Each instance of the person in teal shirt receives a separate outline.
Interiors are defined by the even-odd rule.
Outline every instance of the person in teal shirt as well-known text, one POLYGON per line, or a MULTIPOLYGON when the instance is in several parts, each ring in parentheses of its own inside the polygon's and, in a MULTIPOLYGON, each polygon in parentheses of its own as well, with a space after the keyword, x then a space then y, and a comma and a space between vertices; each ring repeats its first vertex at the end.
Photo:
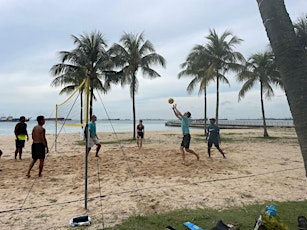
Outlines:
POLYGON ((199 160, 199 155, 189 148, 190 146, 191 137, 189 129, 189 118, 191 117, 191 113, 189 112, 185 112, 182 116, 182 113, 177 109, 177 105, 175 103, 172 108, 176 117, 181 120, 181 127, 183 136, 180 148, 180 150, 182 154, 182 162, 185 166, 186 163, 185 158, 185 152, 187 152, 191 153, 196 156, 197 160, 199 160))
POLYGON ((206 138, 208 141, 208 153, 209 159, 211 156, 211 149, 213 145, 217 148, 220 153, 222 154, 223 158, 227 158, 226 157, 223 151, 220 147, 219 145, 220 143, 220 135, 219 131, 220 131, 219 127, 214 123, 216 122, 215 118, 211 118, 210 121, 210 125, 207 127, 206 138))
POLYGON ((88 125, 89 140, 88 143, 88 151, 89 153, 91 149, 95 144, 96 146, 96 152, 95 156, 98 157, 98 153, 101 147, 101 145, 97 136, 96 129, 96 123, 97 118, 94 114, 93 116, 92 114, 91 121, 88 125))

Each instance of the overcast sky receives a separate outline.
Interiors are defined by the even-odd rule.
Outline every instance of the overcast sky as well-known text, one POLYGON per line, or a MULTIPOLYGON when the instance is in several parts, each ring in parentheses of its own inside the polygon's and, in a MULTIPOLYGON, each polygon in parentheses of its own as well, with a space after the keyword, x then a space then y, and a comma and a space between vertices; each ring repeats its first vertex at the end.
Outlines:
MULTIPOLYGON (((0 76, 1 80, 0 89, 0 116, 20 116, 35 117, 41 114, 47 117, 55 116, 55 106, 64 101, 67 95, 59 95, 60 88, 54 88, 49 85, 53 78, 50 73, 50 67, 60 62, 58 51, 71 51, 74 47, 71 36, 98 31, 102 33, 109 46, 118 42, 123 33, 139 33, 143 32, 146 39, 152 42, 157 53, 163 56, 167 62, 166 68, 153 66, 162 77, 152 80, 148 80, 139 75, 139 89, 136 96, 136 109, 137 119, 156 118, 175 118, 167 101, 170 97, 174 98, 181 112, 190 111, 193 118, 202 118, 204 107, 203 95, 199 95, 197 90, 191 94, 187 93, 186 88, 191 79, 187 77, 179 80, 176 75, 181 71, 180 64, 184 62, 188 54, 196 44, 205 44, 209 29, 215 29, 220 36, 225 30, 229 30, 235 35, 244 40, 236 49, 247 58, 254 53, 264 51, 269 43, 261 19, 256 0, 169 0, 157 1, 135 0, 65 0, 61 1, 49 0, 0 0, 0 76)), ((243 84, 237 82, 232 74, 228 74, 230 86, 221 83, 220 92, 220 104, 219 117, 231 119, 242 118, 261 118, 259 87, 255 87, 238 103, 238 92, 243 84)), ((132 118, 132 102, 129 92, 129 87, 114 86, 107 95, 103 95, 94 105, 94 113, 100 118, 132 118)), ((284 92, 275 88, 275 96, 270 100, 264 100, 266 117, 283 118, 292 117, 284 92)), ((307 13, 307 0, 285 0, 286 7, 293 22, 307 13)), ((208 88, 208 117, 215 117, 215 84, 213 81, 208 88)))

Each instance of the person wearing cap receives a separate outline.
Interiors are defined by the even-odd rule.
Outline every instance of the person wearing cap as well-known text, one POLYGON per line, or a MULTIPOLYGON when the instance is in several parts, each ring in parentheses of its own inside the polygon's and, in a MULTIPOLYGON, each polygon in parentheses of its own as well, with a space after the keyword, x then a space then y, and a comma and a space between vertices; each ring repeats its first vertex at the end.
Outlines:
POLYGON ((96 129, 96 123, 97 117, 94 115, 91 116, 91 121, 88 125, 88 131, 90 138, 89 137, 88 147, 88 151, 89 153, 91 149, 95 144, 96 146, 96 152, 95 156, 98 157, 98 153, 101 147, 101 145, 97 136, 96 129))
POLYGON ((19 158, 21 161, 22 157, 22 150, 25 145, 25 141, 27 138, 27 142, 29 139, 27 131, 27 124, 25 123, 26 119, 24 116, 21 116, 18 123, 15 126, 14 133, 16 138, 15 141, 16 150, 15 151, 15 161, 17 158, 18 152, 19 154, 19 158))
POLYGON ((216 120, 215 118, 212 118, 208 120, 210 120, 210 124, 207 128, 206 136, 206 140, 208 140, 207 145, 208 143, 208 154, 210 158, 211 156, 211 149, 213 145, 214 143, 214 145, 222 155, 224 159, 225 158, 226 158, 224 153, 220 147, 219 146, 220 142, 220 138, 219 127, 215 124, 216 120))
POLYGON ((141 120, 139 120, 139 123, 136 128, 137 128, 137 145, 139 149, 142 147, 142 139, 143 141, 145 131, 144 130, 145 126, 144 128, 143 121, 141 120))
POLYGON ((199 160, 199 155, 189 148, 191 139, 191 137, 189 129, 189 118, 191 117, 191 113, 189 112, 185 112, 182 116, 182 113, 177 109, 177 105, 175 103, 172 108, 176 117, 181 120, 181 127, 183 136, 180 148, 180 150, 182 154, 182 163, 185 164, 186 164, 185 157, 185 151, 191 153, 196 156, 197 160, 199 160))

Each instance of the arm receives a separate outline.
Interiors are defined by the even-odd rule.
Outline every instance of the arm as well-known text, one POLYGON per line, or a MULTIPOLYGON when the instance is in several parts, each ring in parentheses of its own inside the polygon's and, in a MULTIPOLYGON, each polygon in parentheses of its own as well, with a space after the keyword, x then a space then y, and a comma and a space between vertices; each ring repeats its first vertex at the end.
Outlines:
POLYGON ((16 140, 18 140, 18 135, 17 131, 18 129, 18 123, 17 123, 14 130, 14 133, 16 137, 16 140))
POLYGON ((47 142, 45 134, 45 130, 44 128, 42 134, 41 132, 43 143, 44 144, 46 149, 48 150, 46 150, 47 154, 49 151, 47 142))
POLYGON ((172 108, 174 112, 175 116, 181 120, 183 116, 179 110, 178 111, 177 106, 175 103, 172 108))

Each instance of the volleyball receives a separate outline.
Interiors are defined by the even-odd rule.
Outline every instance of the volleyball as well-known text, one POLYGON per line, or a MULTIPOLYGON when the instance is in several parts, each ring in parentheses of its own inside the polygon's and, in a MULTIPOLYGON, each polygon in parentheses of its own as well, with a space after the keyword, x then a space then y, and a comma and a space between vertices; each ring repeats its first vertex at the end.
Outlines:
POLYGON ((169 104, 173 104, 174 103, 174 99, 173 98, 169 98, 168 101, 169 104))

